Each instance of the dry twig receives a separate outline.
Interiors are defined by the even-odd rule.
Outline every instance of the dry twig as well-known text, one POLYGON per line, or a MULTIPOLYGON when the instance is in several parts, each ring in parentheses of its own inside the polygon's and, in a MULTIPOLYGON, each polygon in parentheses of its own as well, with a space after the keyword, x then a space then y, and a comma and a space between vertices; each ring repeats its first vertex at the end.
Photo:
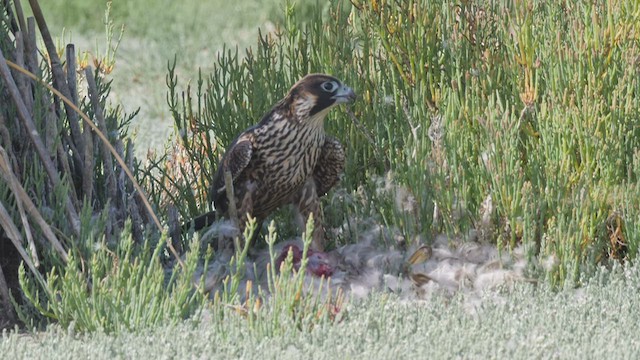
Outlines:
MULTIPOLYGON (((1 50, 0 51, 0 75, 3 79, 8 90, 16 106, 18 116, 26 129, 39 157, 52 184, 56 187, 61 181, 58 173, 52 162, 39 134, 36 129, 32 119, 23 101, 8 67, 7 62, 1 50)), ((79 218, 71 198, 67 196, 65 207, 70 222, 71 228, 76 235, 79 235, 79 218)))

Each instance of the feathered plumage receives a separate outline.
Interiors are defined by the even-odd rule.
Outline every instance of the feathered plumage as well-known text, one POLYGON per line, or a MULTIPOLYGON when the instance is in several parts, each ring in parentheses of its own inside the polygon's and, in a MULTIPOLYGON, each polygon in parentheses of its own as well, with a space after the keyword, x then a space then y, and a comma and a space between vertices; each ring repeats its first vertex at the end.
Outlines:
MULTIPOLYGON (((342 146, 337 140, 324 133, 324 118, 334 105, 355 101, 354 91, 332 76, 321 74, 311 74, 298 81, 289 91, 261 120, 258 124, 242 132, 229 146, 220 163, 208 194, 218 214, 227 216, 229 205, 225 189, 225 172, 230 172, 233 181, 235 206, 238 210, 239 226, 243 227, 249 214, 261 222, 276 209, 287 204, 293 204, 304 220, 312 213, 316 224, 312 248, 320 250, 324 249, 324 233, 318 197, 324 195, 337 183, 344 168, 345 156, 342 146)), ((194 219, 194 226, 197 230, 211 223, 215 215, 209 213, 194 219)))

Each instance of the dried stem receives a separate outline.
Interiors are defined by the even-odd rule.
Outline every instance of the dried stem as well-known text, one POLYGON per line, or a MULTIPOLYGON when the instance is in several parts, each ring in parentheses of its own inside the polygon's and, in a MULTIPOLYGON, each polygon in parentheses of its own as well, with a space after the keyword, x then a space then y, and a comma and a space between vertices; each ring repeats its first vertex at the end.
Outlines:
POLYGON ((39 76, 40 74, 40 69, 38 65, 38 60, 37 55, 38 53, 36 39, 36 25, 34 17, 29 17, 27 20, 28 31, 24 39, 25 41, 26 59, 27 69, 31 72, 39 76))
MULTIPOLYGON (((118 205, 118 197, 116 179, 113 162, 109 147, 108 142, 101 142, 101 154, 103 162, 102 168, 106 181, 108 198, 113 202, 111 206, 113 207, 118 205)), ((103 111, 101 106, 96 83, 90 66, 85 69, 85 76, 87 81, 89 97, 93 108, 97 126, 103 134, 108 134, 103 111)), ((110 211, 110 216, 116 215, 110 211)), ((115 225, 115 220, 110 222, 115 225)))
POLYGON ((26 28, 24 13, 21 4, 20 0, 13 0, 14 5, 16 9, 16 15, 19 26, 22 33, 25 33, 27 30, 27 26, 26 28))
MULTIPOLYGON (((14 78, 25 102, 25 105, 29 111, 30 114, 33 114, 33 98, 30 93, 29 80, 23 76, 17 74, 14 78)), ((20 66, 25 67, 25 61, 24 57, 25 51, 25 46, 24 33, 21 31, 15 33, 16 52, 15 50, 16 59, 16 63, 20 66)))
POLYGON ((12 242, 14 246, 21 256, 33 274, 39 281, 41 284, 45 284, 44 280, 33 263, 22 245, 22 238, 18 229, 11 219, 11 217, 2 203, 0 201, 0 225, 4 230, 6 235, 12 242))
POLYGON ((26 210, 36 222, 42 231, 43 234, 66 263, 67 260, 67 252, 59 241, 47 222, 42 217, 35 205, 15 176, 10 166, 8 156, 5 150, 0 145, 0 174, 4 177, 5 181, 9 184, 19 206, 23 206, 26 210))
MULTIPOLYGON (((83 156, 82 183, 82 194, 85 200, 90 201, 92 200, 93 192, 93 183, 94 177, 93 175, 95 162, 94 158, 93 139, 91 128, 88 124, 83 123, 83 134, 85 147, 83 156)), ((73 44, 68 44, 66 48, 67 74, 67 79, 72 97, 70 100, 77 106, 78 104, 78 94, 77 90, 76 61, 75 48, 73 44)))
MULTIPOLYGON (((14 63, 5 60, 2 56, 0 59, 5 65, 9 65, 14 69, 19 71, 26 75, 32 79, 38 81, 62 100, 81 116, 84 121, 88 124, 98 137, 102 143, 106 143, 108 149, 125 172, 127 176, 131 181, 139 196, 138 197, 147 211, 148 216, 152 219, 157 228, 162 231, 163 227, 159 220, 155 214, 151 205, 143 190, 138 183, 124 161, 109 142, 105 134, 99 130, 87 115, 78 108, 67 98, 62 95, 58 90, 46 83, 41 81, 33 74, 24 69, 19 67, 14 63)), ((168 248, 183 268, 184 267, 184 263, 170 242, 168 248)))
MULTIPOLYGON (((12 97, 17 109, 18 115, 29 135, 48 176, 53 185, 57 186, 61 181, 57 171, 53 164, 27 109, 26 108, 11 74, 4 56, 0 49, 0 76, 4 79, 5 85, 12 97)), ((65 207, 73 232, 78 236, 80 232, 79 225, 79 218, 71 198, 67 196, 65 207)))
MULTIPOLYGON (((32 10, 47 50, 50 62, 52 75, 53 75, 54 86, 66 99, 71 99, 71 93, 68 85, 66 81, 60 60, 57 54, 56 48, 48 28, 45 21, 44 16, 37 0, 29 0, 32 10)), ((78 115, 70 105, 65 102, 65 108, 71 131, 79 153, 84 153, 84 139, 81 135, 79 124, 78 115)), ((80 172, 76 175, 80 176, 80 172)))
POLYGON ((18 180, 13 176, 13 172, 9 164, 9 160, 5 150, 0 145, 0 175, 3 177, 16 198, 16 203, 25 235, 31 252, 31 255, 35 262, 35 266, 39 268, 39 262, 31 228, 24 209, 23 203, 16 194, 21 190, 21 186, 18 180))

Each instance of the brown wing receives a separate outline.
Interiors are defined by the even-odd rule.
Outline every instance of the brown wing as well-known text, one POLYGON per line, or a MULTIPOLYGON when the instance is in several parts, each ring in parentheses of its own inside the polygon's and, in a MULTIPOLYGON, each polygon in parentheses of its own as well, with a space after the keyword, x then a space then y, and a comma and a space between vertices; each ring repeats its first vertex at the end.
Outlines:
POLYGON ((316 184, 317 195, 321 196, 325 195, 329 190, 337 184, 344 169, 345 165, 345 154, 341 143, 336 139, 327 135, 323 147, 322 146, 320 157, 314 171, 313 177, 316 184))
POLYGON ((209 194, 210 200, 216 203, 221 198, 226 199, 224 177, 225 172, 229 171, 234 182, 234 183, 243 171, 245 170, 251 159, 253 151, 253 134, 249 133, 243 133, 235 140, 226 152, 223 157, 212 183, 209 194))
POLYGON ((242 171, 246 168, 250 161, 253 151, 253 136, 250 134, 243 134, 238 139, 234 145, 228 150, 223 159, 224 171, 230 171, 233 180, 235 181, 242 171))

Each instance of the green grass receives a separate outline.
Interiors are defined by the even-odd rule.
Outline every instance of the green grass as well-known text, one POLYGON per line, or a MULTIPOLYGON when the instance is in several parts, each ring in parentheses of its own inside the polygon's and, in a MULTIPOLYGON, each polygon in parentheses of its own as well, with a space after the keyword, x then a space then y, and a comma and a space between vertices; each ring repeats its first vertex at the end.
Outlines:
MULTIPOLYGON (((71 255, 68 264, 59 268, 53 268, 47 275, 42 298, 38 293, 38 285, 34 285, 24 269, 20 268, 20 281, 26 297, 39 312, 62 326, 87 331, 115 332, 133 331, 166 324, 187 318, 200 311, 207 298, 202 291, 194 290, 194 275, 200 259, 199 246, 194 242, 191 250, 184 258, 184 270, 177 266, 172 269, 166 270, 161 261, 164 247, 159 244, 152 246, 148 240, 141 247, 137 247, 131 234, 131 224, 127 224, 116 251, 111 251, 105 239, 93 242, 94 249, 88 264, 82 264, 82 254, 71 255)), ((21 314, 21 318, 25 324, 31 324, 29 314, 21 314)), ((164 236, 159 243, 166 241, 164 236)))
MULTIPOLYGON (((244 49, 254 43, 260 28, 266 31, 273 29, 273 22, 282 17, 283 4, 275 0, 264 1, 256 0, 228 1, 188 1, 182 2, 158 0, 143 1, 115 1, 112 6, 110 19, 113 23, 116 37, 124 24, 124 35, 116 56, 116 65, 112 74, 112 102, 121 104, 128 113, 140 108, 140 115, 132 123, 134 129, 138 129, 138 155, 144 157, 148 148, 159 150, 165 145, 170 135, 172 123, 166 104, 166 92, 165 78, 168 62, 178 57, 177 73, 183 81, 196 78, 200 68, 205 74, 213 71, 216 58, 223 47, 244 49)), ((87 51, 93 56, 99 56, 106 53, 105 42, 105 22, 106 0, 86 1, 40 2, 53 34, 62 40, 74 42, 79 53, 87 51)))
POLYGON ((209 358, 278 359, 300 358, 329 359, 384 359, 393 358, 412 359, 435 358, 561 358, 565 359, 598 358, 635 358, 640 350, 637 334, 640 329, 640 318, 636 310, 640 304, 637 291, 640 280, 640 272, 637 267, 624 270, 618 266, 612 271, 601 270, 581 288, 555 292, 547 286, 520 285, 514 290, 488 294, 480 300, 464 294, 452 299, 434 298, 427 303, 403 303, 387 295, 375 295, 361 303, 351 303, 346 309, 346 317, 338 324, 319 323, 311 331, 301 331, 293 327, 285 327, 282 333, 266 336, 250 328, 246 318, 232 314, 220 322, 205 319, 198 324, 188 322, 131 333, 125 332, 115 335, 100 333, 80 334, 55 326, 43 333, 31 334, 5 334, 0 343, 0 351, 5 357, 18 359, 123 358, 209 358))

